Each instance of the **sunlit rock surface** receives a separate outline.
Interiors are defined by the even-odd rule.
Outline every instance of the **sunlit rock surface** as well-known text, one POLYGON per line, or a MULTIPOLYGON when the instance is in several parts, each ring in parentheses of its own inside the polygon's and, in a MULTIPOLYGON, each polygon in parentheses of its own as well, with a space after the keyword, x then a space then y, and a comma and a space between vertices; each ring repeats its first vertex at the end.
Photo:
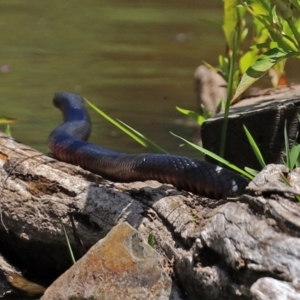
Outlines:
POLYGON ((162 260, 161 256, 149 245, 144 242, 142 236, 136 230, 126 223, 121 223, 113 228, 110 233, 91 248, 83 258, 82 258, 52 284, 47 290, 42 298, 43 300, 56 299, 146 299, 170 299, 172 283, 170 278, 164 271, 161 264, 162 260))

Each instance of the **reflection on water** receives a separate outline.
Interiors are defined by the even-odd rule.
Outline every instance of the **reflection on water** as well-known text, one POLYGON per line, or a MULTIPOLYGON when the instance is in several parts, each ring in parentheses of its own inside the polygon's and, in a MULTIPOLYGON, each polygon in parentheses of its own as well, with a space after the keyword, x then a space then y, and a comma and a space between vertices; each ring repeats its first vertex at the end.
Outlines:
MULTIPOLYGON (((52 1, 47 3, 40 1, 2 0, 0 5, 1 23, 0 73, 1 83, 1 109, 0 113, 18 118, 19 122, 11 128, 15 138, 46 153, 45 141, 49 133, 61 120, 61 114, 52 106, 51 99, 55 91, 77 92, 85 96, 110 115, 127 123, 155 141, 170 152, 195 156, 189 149, 177 147, 181 142, 170 135, 169 130, 191 139, 191 128, 181 124, 184 119, 175 109, 175 105, 192 109, 196 108, 193 84, 193 73, 203 59, 216 64, 218 54, 222 53, 224 46, 221 29, 204 20, 221 23, 221 1, 181 1, 125 0, 103 1, 96 0, 78 1, 52 1)), ((141 152, 146 151, 92 112, 93 126, 92 142, 126 152, 141 152)))

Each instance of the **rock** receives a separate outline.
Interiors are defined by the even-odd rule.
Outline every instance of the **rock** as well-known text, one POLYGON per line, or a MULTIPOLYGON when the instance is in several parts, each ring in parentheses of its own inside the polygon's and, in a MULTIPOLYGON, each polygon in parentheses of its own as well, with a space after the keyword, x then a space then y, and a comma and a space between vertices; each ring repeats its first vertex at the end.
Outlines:
POLYGON ((144 242, 142 235, 127 223, 121 223, 114 227, 108 235, 97 243, 77 262, 51 285, 46 291, 41 300, 78 299, 161 299, 170 299, 172 284, 170 277, 166 274, 162 268, 162 257, 149 245, 144 242))
POLYGON ((300 291, 300 283, 298 279, 296 279, 292 282, 285 282, 277 280, 273 278, 264 277, 266 278, 261 278, 255 282, 252 286, 250 290, 254 300, 299 300, 300 298, 299 289, 300 291))

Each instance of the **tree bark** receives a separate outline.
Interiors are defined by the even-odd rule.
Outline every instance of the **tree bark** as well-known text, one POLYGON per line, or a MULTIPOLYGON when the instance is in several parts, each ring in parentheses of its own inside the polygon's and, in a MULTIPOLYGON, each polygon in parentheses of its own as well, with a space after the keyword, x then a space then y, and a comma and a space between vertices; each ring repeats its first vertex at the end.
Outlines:
MULTIPOLYGON (((262 90, 257 95, 244 99, 230 109, 226 142, 225 152, 224 156, 227 160, 241 168, 247 167, 255 169, 260 169, 260 165, 252 149, 244 131, 243 125, 245 125, 253 137, 263 155, 264 159, 267 164, 272 163, 281 163, 285 153, 284 133, 285 121, 287 124, 287 132, 290 146, 297 140, 299 144, 299 137, 297 134, 300 128, 298 118, 300 111, 300 84, 288 87, 282 87, 275 89, 262 90)), ((215 153, 219 154, 223 122, 223 114, 219 114, 207 120, 202 127, 202 138, 204 147, 215 153)))
POLYGON ((154 248, 165 257, 165 263, 175 283, 179 283, 189 299, 250 299, 259 293, 259 288, 264 287, 263 281, 253 286, 257 280, 270 277, 283 282, 291 282, 300 276, 300 208, 291 195, 269 190, 267 195, 250 196, 245 195, 234 201, 217 201, 197 196, 187 192, 180 192, 170 185, 152 181, 123 184, 111 182, 78 167, 57 161, 7 137, 0 132, 0 152, 1 210, 0 253, 26 275, 27 279, 48 285, 60 274, 71 265, 65 237, 62 233, 62 223, 66 230, 77 259, 83 255, 92 245, 105 236, 115 225, 125 221, 138 230, 147 239, 151 233, 154 238, 154 248))

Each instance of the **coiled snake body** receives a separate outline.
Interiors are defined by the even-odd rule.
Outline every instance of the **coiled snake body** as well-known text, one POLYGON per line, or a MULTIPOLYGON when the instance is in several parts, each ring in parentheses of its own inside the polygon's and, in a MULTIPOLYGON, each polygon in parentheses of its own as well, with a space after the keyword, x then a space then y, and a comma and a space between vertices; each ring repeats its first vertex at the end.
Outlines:
POLYGON ((241 194, 248 182, 245 178, 231 171, 209 163, 185 157, 165 154, 128 154, 115 151, 86 142, 91 132, 91 121, 85 107, 83 98, 76 94, 64 93, 56 93, 53 100, 54 105, 62 111, 64 118, 64 122, 53 131, 49 136, 48 141, 48 145, 51 151, 56 158, 62 161, 81 166, 83 168, 100 175, 107 179, 118 182, 130 182, 137 181, 156 180, 162 183, 168 183, 173 185, 179 189, 190 191, 197 194, 211 198, 218 199, 235 196, 241 194))

